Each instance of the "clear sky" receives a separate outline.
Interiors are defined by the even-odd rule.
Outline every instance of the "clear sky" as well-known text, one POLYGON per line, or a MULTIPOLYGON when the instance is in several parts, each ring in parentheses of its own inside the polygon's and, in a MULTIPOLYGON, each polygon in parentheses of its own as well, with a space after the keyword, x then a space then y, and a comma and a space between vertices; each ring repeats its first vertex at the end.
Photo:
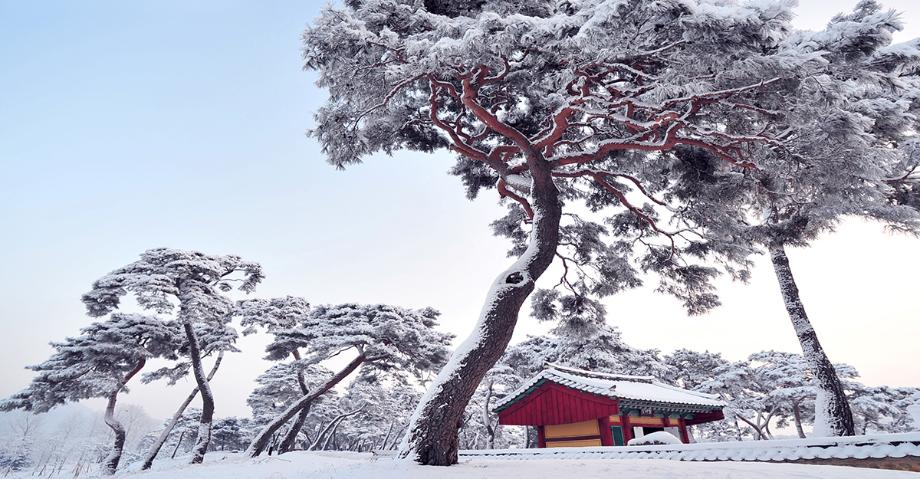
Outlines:
MULTIPOLYGON (((78 298, 98 276, 135 259, 144 249, 165 246, 244 256, 263 263, 267 277, 257 296, 300 295, 316 303, 352 301, 435 307, 442 311, 444 328, 464 337, 470 331, 492 278, 507 265, 505 241, 491 237, 488 224, 501 213, 492 194, 467 202, 458 180, 445 173, 454 161, 445 153, 429 156, 399 152, 340 172, 327 165, 315 142, 303 136, 324 96, 300 66, 299 33, 321 7, 321 1, 156 1, 33 2, 0 0, 0 319, 0 397, 22 388, 32 375, 21 367, 41 361, 50 351, 46 342, 74 334, 89 321, 78 298)), ((920 368, 916 362, 920 326, 916 276, 920 268, 920 240, 888 235, 875 225, 852 222, 808 249, 789 252, 807 306, 832 360, 853 363, 869 384, 920 385, 920 368)), ((736 360, 761 349, 798 350, 768 262, 761 258, 750 285, 722 284, 723 307, 704 317, 688 318, 676 301, 642 288, 607 300, 610 317, 632 345, 670 350, 679 347, 714 350, 736 360)), ((245 402, 253 378, 268 366, 261 358, 264 337, 242 340, 243 353, 230 356, 214 383, 219 415, 248 414, 245 402)), ((177 387, 137 386, 127 398, 155 415, 170 414, 193 384, 189 380, 177 387)), ((834 12, 850 8, 856 1, 804 0, 799 10, 799 26, 819 29, 834 12)), ((920 37, 920 1, 902 0, 885 3, 904 12, 907 28, 897 39, 920 37)), ((518 337, 546 329, 525 316, 518 337)))

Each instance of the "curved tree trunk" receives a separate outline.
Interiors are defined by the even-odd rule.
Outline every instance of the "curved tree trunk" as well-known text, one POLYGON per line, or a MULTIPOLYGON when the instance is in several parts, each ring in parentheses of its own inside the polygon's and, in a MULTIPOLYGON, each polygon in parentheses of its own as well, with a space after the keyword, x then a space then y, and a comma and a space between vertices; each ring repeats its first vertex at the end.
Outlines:
POLYGON ((815 405, 815 436, 850 436, 855 434, 853 416, 842 384, 831 362, 825 353, 809 320, 803 304, 782 243, 769 246, 770 255, 786 308, 801 346, 804 356, 817 380, 818 393, 815 405))
POLYGON ((428 389, 410 420, 409 430, 401 444, 399 456, 427 465, 453 465, 458 459, 458 434, 464 411, 480 382, 491 367, 500 359, 512 337, 521 307, 535 287, 535 282, 551 264, 557 251, 562 205, 548 166, 542 158, 528 158, 529 167, 533 177, 532 194, 534 210, 533 225, 527 248, 520 258, 508 269, 500 274, 492 285, 478 322, 472 333, 457 349, 428 389))
POLYGON ((357 414, 364 410, 364 406, 358 409, 350 412, 343 413, 337 416, 320 432, 315 440, 307 450, 317 450, 317 447, 321 441, 325 438, 325 440, 320 450, 326 450, 331 438, 335 433, 339 425, 344 419, 357 414))
POLYGON ((349 375, 368 359, 363 352, 355 358, 344 368, 306 395, 291 405, 282 413, 266 426, 263 429, 246 450, 246 455, 253 457, 258 456, 269 444, 273 435, 286 423, 318 397, 337 385, 340 382, 349 375))
POLYGON ((385 450, 387 443, 388 442, 394 427, 394 422, 391 421, 388 428, 387 432, 382 441, 380 444, 376 445, 375 449, 380 450, 385 450))
MULTIPOLYGON (((279 448, 279 454, 291 451, 295 447, 297 438, 305 423, 310 410, 310 403, 302 408, 298 414, 297 418, 287 433, 279 448)), ((306 382, 303 369, 301 367, 297 372, 297 381, 302 394, 306 396, 309 392, 306 382)), ((295 350, 291 352, 296 362, 301 359, 299 351, 295 350)))
POLYGON ((491 398, 494 384, 494 380, 489 379, 486 390, 487 392, 483 402, 482 416, 481 420, 485 426, 487 434, 487 449, 495 449, 495 438, 498 425, 493 425, 490 415, 490 408, 491 398))
POLYGON ((768 438, 769 439, 773 441, 774 437, 771 430, 770 429, 770 422, 772 418, 773 413, 771 412, 766 418, 763 425, 763 429, 768 438))
MULTIPOLYGON (((198 394, 199 390, 196 386, 187 397, 174 414, 145 456, 141 469, 145 471, 149 469, 177 423, 186 409, 198 394)), ((206 378, 209 382, 215 375, 223 359, 224 351, 220 351, 211 370, 206 378)))
POLYGON ((806 438, 803 427, 802 426, 801 409, 800 405, 797 401, 793 401, 793 413, 794 421, 797 433, 800 438, 806 438))
MULTIPOLYGON (((752 429, 754 438, 756 440, 766 440, 767 438, 763 432, 759 417, 757 423, 742 416, 736 413, 736 418, 741 420, 745 423, 752 429)), ((740 441, 740 434, 739 439, 740 441)))
POLYGON ((123 426, 115 417, 115 409, 117 400, 117 396, 121 389, 144 367, 146 360, 142 358, 138 363, 123 379, 119 387, 109 395, 104 417, 104 420, 107 426, 112 429, 115 437, 112 451, 106 458, 103 467, 103 473, 106 475, 114 475, 120 461, 122 454, 126 437, 126 432, 123 426))
POLYGON ((183 438, 184 439, 185 432, 183 429, 180 434, 173 451, 170 457, 171 459, 175 459, 177 453, 182 443, 183 438))
POLYGON ((195 444, 192 449, 191 464, 198 464, 202 463, 210 441, 214 410, 214 398, 207 377, 204 373, 199 342, 191 322, 185 320, 183 325, 187 338, 192 369, 202 400, 202 412, 200 418, 198 432, 195 444))

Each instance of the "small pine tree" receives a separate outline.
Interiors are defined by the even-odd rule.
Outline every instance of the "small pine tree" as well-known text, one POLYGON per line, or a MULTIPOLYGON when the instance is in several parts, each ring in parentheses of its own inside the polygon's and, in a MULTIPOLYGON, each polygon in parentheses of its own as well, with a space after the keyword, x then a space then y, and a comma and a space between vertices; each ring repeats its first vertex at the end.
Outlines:
POLYGON ((125 428, 115 416, 115 409, 119 393, 127 390, 126 385, 145 365, 148 359, 162 357, 175 359, 176 350, 180 342, 178 331, 156 318, 135 314, 115 313, 106 321, 96 322, 81 330, 80 335, 52 345, 56 352, 46 361, 30 368, 37 373, 29 387, 0 403, 0 410, 22 409, 28 411, 45 412, 58 405, 90 398, 106 398, 105 422, 114 432, 114 445, 104 463, 104 472, 110 475, 115 473, 122 455, 126 436, 125 428))
POLYGON ((385 305, 364 305, 347 303, 339 305, 323 305, 310 308, 308 313, 301 316, 295 325, 286 325, 270 328, 274 338, 267 348, 267 359, 283 359, 292 355, 292 351, 297 350, 305 364, 317 364, 348 350, 354 351, 355 355, 347 365, 301 396, 266 426, 254 439, 246 453, 255 457, 268 447, 272 439, 285 424, 310 405, 312 401, 326 393, 361 367, 364 375, 385 374, 402 381, 407 377, 424 378, 445 361, 452 336, 435 330, 439 313, 431 308, 415 310, 385 305))
POLYGON ((142 308, 162 314, 172 313, 178 308, 175 320, 185 334, 188 359, 202 399, 202 409, 196 443, 191 462, 201 463, 208 449, 214 412, 214 398, 202 362, 202 344, 196 330, 197 324, 210 324, 218 332, 231 320, 234 303, 224 295, 235 287, 244 293, 252 292, 263 277, 261 267, 256 263, 245 261, 236 256, 212 256, 197 252, 165 248, 144 251, 139 260, 117 269, 97 280, 90 291, 81 297, 90 315, 103 316, 117 309, 123 296, 131 293, 142 308))

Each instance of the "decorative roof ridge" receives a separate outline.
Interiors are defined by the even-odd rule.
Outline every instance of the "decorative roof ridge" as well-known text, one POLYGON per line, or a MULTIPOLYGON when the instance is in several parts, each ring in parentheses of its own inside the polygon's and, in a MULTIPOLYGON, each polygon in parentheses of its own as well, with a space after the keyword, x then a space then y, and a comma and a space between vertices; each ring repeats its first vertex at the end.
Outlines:
POLYGON ((556 363, 546 362, 544 365, 544 371, 556 370, 561 372, 590 378, 603 379, 649 383, 657 382, 653 376, 640 376, 620 374, 595 372, 561 365, 556 363))
POLYGON ((724 402, 719 395, 706 393, 701 392, 682 388, 655 380, 651 384, 661 387, 680 392, 687 393, 707 399, 715 400, 724 402))

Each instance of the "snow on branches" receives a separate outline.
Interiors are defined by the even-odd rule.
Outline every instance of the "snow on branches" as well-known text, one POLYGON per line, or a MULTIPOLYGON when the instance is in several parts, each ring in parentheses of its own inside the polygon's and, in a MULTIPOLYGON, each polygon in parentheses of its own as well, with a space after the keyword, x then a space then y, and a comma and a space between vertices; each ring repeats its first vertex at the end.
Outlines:
MULTIPOLYGON (((168 314, 178 310, 172 323, 182 326, 186 340, 184 351, 188 359, 202 399, 202 411, 198 436, 191 463, 201 463, 208 449, 214 409, 214 398, 202 362, 204 352, 230 350, 237 333, 227 328, 234 309, 234 302, 225 295, 234 288, 246 293, 252 292, 263 277, 261 266, 232 255, 214 256, 198 252, 166 248, 157 248, 143 252, 139 260, 117 269, 97 280, 90 291, 83 295, 82 299, 90 316, 103 316, 117 309, 123 296, 131 294, 142 308, 161 314, 168 314)), ((162 376, 174 378, 185 370, 181 363, 176 369, 156 371, 150 379, 162 376)))
POLYGON ((700 314, 719 304, 711 281, 721 269, 744 280, 754 246, 740 233, 749 217, 747 205, 736 200, 755 187, 757 171, 791 168, 789 158, 807 164, 788 141, 791 121, 784 116, 799 106, 798 90, 828 66, 821 52, 791 46, 790 4, 781 2, 728 2, 712 0, 670 0, 662 2, 582 0, 575 2, 498 0, 470 2, 355 0, 340 8, 328 7, 304 34, 305 67, 319 71, 319 85, 329 91, 329 99, 316 115, 315 136, 332 164, 343 168, 379 151, 449 149, 459 157, 454 173, 461 176, 471 197, 483 188, 494 188, 509 204, 509 214, 496 224, 496 231, 512 238, 518 261, 495 282, 475 332, 458 351, 421 405, 420 423, 410 443, 417 460, 430 465, 456 462, 456 440, 426 422, 451 430, 459 423, 463 405, 436 412, 448 396, 465 402, 507 345, 522 302, 554 259, 563 264, 558 286, 567 292, 559 301, 583 304, 642 283, 640 275, 658 278, 658 291, 676 296, 691 314, 700 314))
POLYGON ((565 2, 481 2, 462 15, 449 8, 450 19, 408 2, 362 1, 344 9, 328 9, 304 35, 306 66, 320 71, 319 85, 329 89, 331 99, 318 113, 315 135, 333 165, 345 167, 376 151, 449 149, 458 154, 457 173, 474 196, 481 188, 493 188, 513 206, 498 232, 516 239, 515 254, 523 251, 527 235, 519 231, 534 219, 534 181, 554 181, 560 200, 584 205, 601 216, 570 212, 562 220, 558 259, 567 269, 560 283, 574 295, 608 295, 640 284, 639 271, 661 276, 660 291, 678 296, 692 313, 701 313, 719 303, 708 283, 717 271, 689 259, 725 262, 733 274, 748 267, 743 258, 752 251, 716 230, 719 225, 741 223, 744 214, 711 201, 692 201, 680 192, 688 187, 686 155, 705 155, 715 174, 742 179, 720 193, 738 194, 742 180, 770 162, 763 160, 785 150, 786 126, 780 114, 791 93, 824 64, 819 53, 784 48, 791 13, 782 6, 753 4, 724 6, 701 2, 565 2), (646 250, 635 262, 627 261, 638 246, 646 250))
POLYGON ((247 453, 255 457, 271 445, 279 430, 297 415, 280 447, 283 452, 291 449, 306 420, 313 401, 321 397, 360 368, 361 380, 379 382, 389 379, 399 384, 411 377, 421 381, 446 361, 452 335, 436 331, 438 312, 430 308, 416 310, 387 305, 344 304, 311 306, 301 298, 288 297, 268 300, 241 301, 237 312, 245 325, 265 327, 273 336, 273 341, 266 347, 268 359, 279 360, 292 356, 300 392, 296 400, 291 401, 267 423, 248 448, 247 453), (354 351, 354 356, 346 366, 333 374, 325 375, 315 384, 307 384, 304 368, 315 366, 346 351, 354 351))
POLYGON ((360 355, 364 356, 368 366, 374 369, 391 371, 395 374, 413 373, 420 378, 446 361, 447 351, 452 335, 436 331, 438 312, 430 308, 416 310, 386 305, 366 305, 348 303, 336 305, 316 305, 294 327, 274 331, 275 340, 267 347, 270 359, 287 356, 290 347, 301 347, 304 360, 312 365, 352 348, 360 355))
POLYGON ((102 316, 118 308, 122 296, 131 293, 142 308, 162 314, 172 313, 178 301, 180 320, 193 323, 200 321, 207 322, 226 317, 231 313, 233 303, 222 294, 234 289, 251 293, 263 278, 261 267, 256 263, 245 261, 237 256, 210 256, 199 252, 165 248, 146 250, 139 260, 117 269, 97 280, 90 291, 81 298, 91 316, 102 316))
POLYGON ((37 412, 45 412, 58 405, 90 398, 105 397, 124 389, 128 380, 141 369, 147 360, 158 357, 175 358, 177 347, 180 341, 179 331, 152 317, 135 314, 115 313, 108 321, 96 322, 82 329, 79 336, 68 338, 64 341, 50 343, 55 351, 49 359, 42 363, 28 368, 38 373, 29 387, 3 402, 0 406, 2 410, 20 409, 37 412))
POLYGON ((114 414, 119 393, 127 390, 127 383, 143 369, 149 359, 161 357, 175 360, 180 341, 180 334, 177 329, 155 318, 137 314, 115 313, 106 321, 95 322, 82 330, 80 335, 51 345, 56 351, 46 362, 28 368, 38 372, 29 387, 0 403, 0 410, 22 409, 27 411, 44 412, 58 405, 90 398, 106 398, 105 423, 114 431, 114 446, 104 461, 103 472, 109 475, 114 474, 120 462, 126 438, 126 430, 114 414))

